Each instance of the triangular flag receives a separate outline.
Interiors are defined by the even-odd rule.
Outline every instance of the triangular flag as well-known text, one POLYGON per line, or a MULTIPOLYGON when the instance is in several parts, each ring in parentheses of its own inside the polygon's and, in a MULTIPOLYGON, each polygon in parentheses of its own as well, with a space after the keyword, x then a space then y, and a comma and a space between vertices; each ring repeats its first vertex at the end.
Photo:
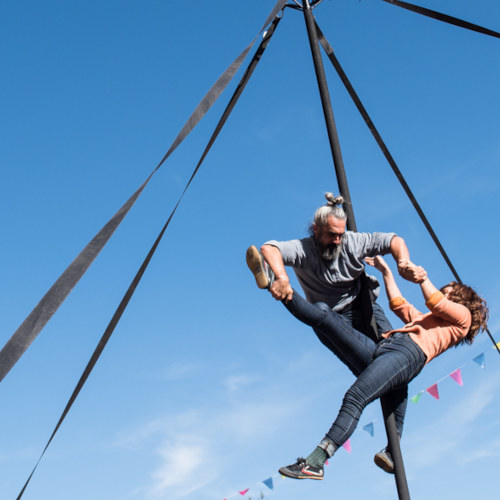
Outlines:
POLYGON ((342 446, 347 452, 351 453, 351 446, 350 439, 347 439, 342 445, 342 446))
POLYGON ((413 404, 417 404, 420 398, 421 398, 422 392, 421 392, 410 398, 410 400, 413 404))
POLYGON ((485 366, 485 358, 484 353, 482 353, 474 358, 473 357, 473 361, 478 364, 481 368, 484 368, 485 366))
POLYGON ((500 349, 500 342, 497 342, 494 347, 498 349, 500 349))
POLYGON ((460 368, 456 370, 449 375, 451 378, 461 386, 463 386, 463 383, 461 374, 461 370, 460 368))
POLYGON ((362 429, 369 433, 372 436, 370 437, 374 437, 374 424, 371 422, 363 427, 362 429))
POLYGON ((239 492, 240 495, 244 496, 249 490, 249 488, 248 488, 244 490, 239 492))
POLYGON ((262 481, 268 488, 272 490, 273 488, 273 481, 272 477, 267 479, 263 481, 262 481))
POLYGON ((328 466, 329 464, 328 458, 325 462, 325 465, 328 466))
POLYGON ((435 384, 434 384, 425 390, 433 397, 439 400, 439 395, 437 383, 435 384))

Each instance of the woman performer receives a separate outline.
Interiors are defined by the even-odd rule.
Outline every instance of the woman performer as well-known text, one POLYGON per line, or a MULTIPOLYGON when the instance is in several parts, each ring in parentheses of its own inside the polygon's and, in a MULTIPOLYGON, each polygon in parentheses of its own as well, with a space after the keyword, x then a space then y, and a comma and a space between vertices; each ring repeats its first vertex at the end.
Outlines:
MULTIPOLYGON (((403 327, 384 333, 383 340, 377 344, 360 332, 354 329, 337 313, 322 304, 309 304, 294 290, 292 299, 284 304, 298 319, 315 328, 333 331, 337 349, 347 358, 358 364, 360 374, 345 395, 338 416, 323 439, 307 458, 299 458, 296 463, 283 467, 279 471, 282 475, 298 479, 323 479, 323 465, 352 434, 365 407, 371 402, 389 392, 395 397, 394 408, 400 436, 406 407, 408 382, 415 378, 426 364, 449 348, 463 343, 471 344, 477 334, 486 327, 488 311, 485 301, 470 287, 452 281, 438 291, 428 278, 424 269, 420 267, 418 282, 430 313, 423 314, 402 297, 389 267, 382 257, 366 258, 367 263, 375 267, 382 273, 391 310, 406 323, 403 327)), ((389 466, 392 461, 389 453, 384 451, 377 454, 381 460, 387 459, 389 466)), ((407 266, 416 266, 408 261, 407 266)), ((383 464, 376 464, 385 469, 383 464)))

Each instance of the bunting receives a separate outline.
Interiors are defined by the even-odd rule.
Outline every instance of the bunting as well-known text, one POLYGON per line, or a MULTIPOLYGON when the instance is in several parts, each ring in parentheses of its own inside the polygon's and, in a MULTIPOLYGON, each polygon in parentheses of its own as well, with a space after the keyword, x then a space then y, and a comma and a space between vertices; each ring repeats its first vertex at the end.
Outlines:
POLYGON ((272 477, 271 477, 267 479, 263 481, 262 481, 268 488, 272 490, 273 488, 273 481, 272 477))
POLYGON ((365 425, 362 429, 369 433, 372 436, 370 437, 374 437, 374 426, 373 422, 368 423, 370 424, 365 425))
POLYGON ((439 393, 437 383, 435 384, 426 389, 426 393, 427 392, 436 399, 439 400, 439 393))
POLYGON ((485 358, 484 353, 482 353, 474 358, 473 357, 473 361, 477 364, 482 368, 486 367, 485 366, 485 358))
POLYGON ((456 382, 461 386, 463 386, 462 376, 461 374, 461 370, 459 367, 458 369, 451 373, 449 376, 456 382))
POLYGON ((350 439, 346 439, 348 440, 342 444, 342 446, 347 452, 351 453, 352 449, 351 448, 351 443, 350 439))
POLYGON ((419 393, 410 398, 410 401, 415 404, 417 404, 419 401, 423 393, 424 392, 419 392, 419 393))
MULTIPOLYGON (((455 381, 458 385, 463 386, 462 369, 469 363, 466 363, 425 389, 420 391, 409 399, 413 404, 417 404, 420 400, 422 396, 426 392, 435 399, 440 400, 439 395, 438 384, 449 378, 455 381)), ((274 479, 289 480, 289 478, 277 474, 260 482, 259 484, 263 484, 270 490, 274 490, 275 484, 274 479)), ((472 358, 472 361, 481 368, 485 369, 485 354, 484 352, 472 358)), ((362 430, 374 437, 375 431, 374 422, 370 422, 363 426, 362 430)), ((222 500, 226 500, 239 495, 244 496, 249 492, 251 488, 246 488, 246 489, 239 491, 231 496, 225 498, 222 500)), ((352 452, 351 441, 349 438, 342 446, 346 451, 350 453, 352 452)), ((265 495, 261 488, 259 491, 259 498, 264 499, 265 495)), ((496 345, 492 346, 493 349, 500 348, 500 341, 496 345)), ((325 466, 329 464, 327 459, 325 466)), ((247 499, 251 500, 252 496, 247 499)))

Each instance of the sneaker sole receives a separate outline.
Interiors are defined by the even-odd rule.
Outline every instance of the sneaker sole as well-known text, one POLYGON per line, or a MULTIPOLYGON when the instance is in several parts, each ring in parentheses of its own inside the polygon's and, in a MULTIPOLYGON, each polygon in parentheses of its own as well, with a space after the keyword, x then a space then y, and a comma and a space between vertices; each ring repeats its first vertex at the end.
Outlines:
POLYGON ((306 474, 292 473, 287 470, 288 469, 280 468, 279 473, 283 476, 294 479, 306 479, 323 480, 324 478, 323 476, 309 475, 306 474))
POLYGON ((383 457, 378 454, 374 456, 374 462, 376 465, 387 473, 392 474, 394 474, 394 469, 393 464, 389 462, 383 457))
POLYGON ((268 288, 269 284, 269 280, 263 266, 262 262, 262 258, 259 252, 256 247, 252 245, 247 250, 246 255, 246 259, 247 265, 254 276, 256 280, 257 286, 262 289, 268 288))

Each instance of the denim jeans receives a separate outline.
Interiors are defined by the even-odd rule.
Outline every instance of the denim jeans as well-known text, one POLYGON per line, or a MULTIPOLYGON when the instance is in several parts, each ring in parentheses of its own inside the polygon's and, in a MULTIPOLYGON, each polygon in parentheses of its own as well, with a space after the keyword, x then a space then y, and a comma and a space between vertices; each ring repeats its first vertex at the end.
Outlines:
MULTIPOLYGON (((358 378, 346 394, 338 416, 327 436, 337 446, 341 446, 353 432, 365 406, 382 395, 389 393, 388 400, 389 411, 394 412, 398 432, 401 437, 407 402, 407 385, 421 370, 425 364, 426 356, 407 334, 396 333, 378 344, 352 326, 353 320, 333 311, 325 303, 310 304, 294 290, 292 301, 283 304, 293 315, 313 328, 321 342, 333 352, 341 361, 345 363, 358 378)), ((379 308, 378 316, 384 312, 379 308)), ((384 315, 385 322, 390 325, 384 315)))

